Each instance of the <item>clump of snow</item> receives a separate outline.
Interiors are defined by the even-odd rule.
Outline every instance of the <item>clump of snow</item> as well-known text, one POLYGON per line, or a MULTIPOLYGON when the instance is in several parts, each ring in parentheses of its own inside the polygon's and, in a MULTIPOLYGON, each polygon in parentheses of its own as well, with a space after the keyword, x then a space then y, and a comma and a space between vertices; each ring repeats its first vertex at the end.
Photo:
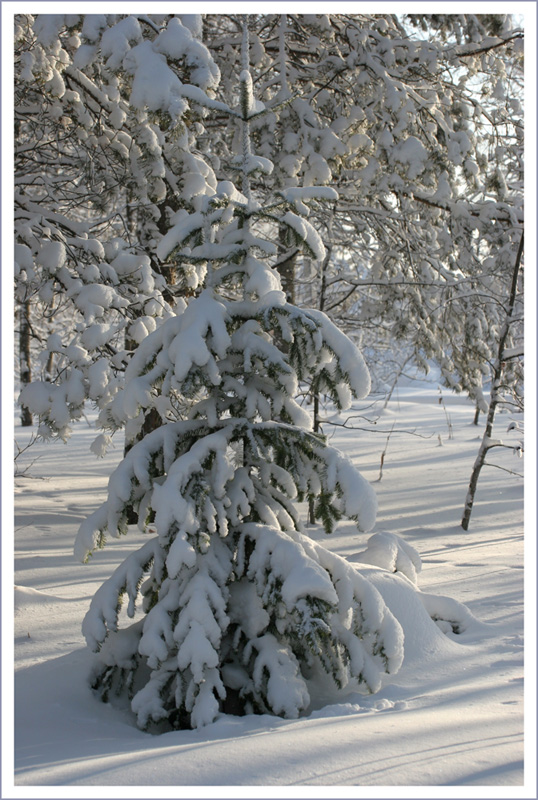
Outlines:
POLYGON ((111 437, 106 434, 99 434, 90 446, 90 450, 96 455, 100 458, 104 458, 111 443, 111 437))
POLYGON ((217 87, 220 77, 220 72, 210 52, 202 42, 197 40, 195 36, 200 34, 200 18, 196 15, 182 15, 181 18, 173 17, 169 20, 166 28, 158 36, 153 43, 156 51, 173 60, 185 59, 186 65, 191 69, 191 81, 204 89, 217 87))
POLYGON ((125 57, 131 50, 131 46, 140 42, 142 38, 142 34, 138 20, 132 15, 120 20, 113 26, 105 30, 101 38, 101 50, 102 54, 107 61, 107 66, 112 70, 118 70, 122 64, 125 57))
POLYGON ((438 595, 426 594, 422 592, 418 595, 430 617, 437 625, 443 633, 450 634, 460 634, 465 633, 468 629, 477 625, 477 620, 465 605, 451 598, 438 595))
POLYGON ((423 172, 426 167, 426 163, 429 157, 428 153, 421 141, 414 136, 409 136, 394 147, 392 153, 392 158, 405 167, 407 176, 410 180, 414 180, 423 172))
POLYGON ((291 187, 281 190, 280 193, 285 200, 293 204, 298 213, 305 216, 309 215, 309 207, 302 201, 315 199, 327 202, 338 200, 338 194, 334 188, 326 186, 305 186, 303 187, 291 187))
POLYGON ((376 565, 392 573, 400 572, 406 576, 412 583, 416 584, 422 567, 420 556, 416 549, 399 536, 388 532, 380 532, 375 534, 368 539, 366 550, 362 551, 350 556, 351 561, 376 565))
POLYGON ((64 264, 66 259, 66 252, 64 244, 59 241, 50 241, 41 245, 37 258, 38 262, 44 269, 53 274, 59 271, 64 264))
POLYGON ((147 108, 153 111, 163 110, 167 112, 173 120, 177 120, 186 110, 188 106, 182 95, 182 85, 180 80, 168 66, 165 57, 154 50, 151 41, 142 41, 125 56, 123 63, 126 70, 133 75, 130 103, 135 107, 140 109, 147 108))
POLYGON ((48 47, 53 46, 58 39, 59 31, 65 23, 65 14, 39 14, 34 23, 34 30, 37 36, 37 41, 48 47))

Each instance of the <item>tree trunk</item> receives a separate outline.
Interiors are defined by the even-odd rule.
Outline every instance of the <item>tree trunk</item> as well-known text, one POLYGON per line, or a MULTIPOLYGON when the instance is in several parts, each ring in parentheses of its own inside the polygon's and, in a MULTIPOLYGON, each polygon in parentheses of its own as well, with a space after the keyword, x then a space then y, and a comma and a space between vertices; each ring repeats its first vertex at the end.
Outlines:
MULTIPOLYGON (((278 262, 277 268, 281 278, 282 288, 285 293, 286 297, 288 303, 295 305, 296 296, 295 289, 295 276, 297 257, 297 249, 295 248, 291 253, 288 258, 278 262)), ((289 232, 283 225, 279 231, 279 241, 283 251, 285 253, 290 249, 289 232)))
MULTIPOLYGON (((19 347, 20 383, 22 388, 31 382, 32 378, 31 373, 31 350, 30 346, 31 338, 30 311, 30 301, 27 300, 20 304, 19 347)), ((22 426, 27 427, 32 426, 33 422, 32 414, 27 407, 21 405, 21 415, 20 420, 22 426)))
MULTIPOLYGON (((331 249, 327 248, 326 255, 321 268, 320 294, 319 299, 319 310, 324 312, 326 297, 326 273, 331 254, 331 249)), ((316 434, 320 430, 319 409, 319 394, 315 392, 313 400, 313 430, 316 434)), ((309 498, 309 524, 314 525, 316 522, 314 498, 309 498)))
POLYGON ((412 356, 410 356, 398 367, 396 375, 391 386, 387 395, 383 406, 383 410, 387 410, 386 409, 398 382, 405 368, 412 359, 412 356))
POLYGON ((466 499, 461 525, 464 530, 468 531, 479 476, 488 451, 491 447, 491 439, 496 410, 502 400, 501 391, 502 377, 504 366, 503 362, 504 350, 511 323, 517 292, 517 285, 523 250, 523 234, 522 234, 514 267, 510 293, 505 322, 500 336, 492 383, 490 402, 488 411, 485 431, 472 472, 466 499))

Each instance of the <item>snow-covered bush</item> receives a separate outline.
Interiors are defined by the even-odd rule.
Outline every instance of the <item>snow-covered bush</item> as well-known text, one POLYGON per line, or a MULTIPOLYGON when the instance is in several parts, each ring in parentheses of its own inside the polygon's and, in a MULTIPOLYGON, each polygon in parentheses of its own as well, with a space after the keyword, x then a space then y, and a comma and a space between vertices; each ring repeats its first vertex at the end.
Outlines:
MULTIPOLYGON (((404 656, 401 628, 376 589, 349 564, 304 535, 297 503, 312 499, 328 533, 341 515, 356 521, 359 530, 370 530, 375 522, 376 500, 372 488, 343 455, 311 430, 311 418, 295 399, 299 382, 308 380, 314 392, 324 391, 340 409, 370 390, 368 371, 357 348, 321 312, 300 310, 286 302, 277 271, 270 265, 278 252, 273 240, 284 225, 289 228, 297 244, 321 260, 324 247, 314 228, 290 207, 290 200, 281 194, 271 200, 255 193, 251 177, 270 170, 272 165, 251 152, 250 120, 265 111, 254 98, 248 64, 248 36, 245 24, 238 108, 219 107, 241 127, 241 147, 237 163, 242 190, 223 180, 194 213, 178 212, 156 252, 187 278, 195 293, 186 306, 141 342, 126 371, 125 382, 108 409, 110 427, 129 426, 132 437, 143 433, 143 421, 151 410, 163 423, 131 448, 110 479, 107 501, 81 525, 75 550, 82 560, 112 536, 128 532, 128 509, 135 509, 140 527, 152 537, 125 560, 96 594, 82 626, 89 645, 100 654, 92 683, 106 700, 111 691, 128 694, 141 727, 164 721, 173 727, 198 726, 212 722, 221 709, 233 713, 266 712, 293 718, 310 706, 309 681, 324 677, 336 687, 359 686, 376 692, 383 672, 396 672, 404 656), (131 624, 121 628, 120 608, 125 597, 131 624)), ((327 189, 308 188, 300 200, 327 197, 327 189)), ((299 188, 292 197, 296 211, 299 188)))

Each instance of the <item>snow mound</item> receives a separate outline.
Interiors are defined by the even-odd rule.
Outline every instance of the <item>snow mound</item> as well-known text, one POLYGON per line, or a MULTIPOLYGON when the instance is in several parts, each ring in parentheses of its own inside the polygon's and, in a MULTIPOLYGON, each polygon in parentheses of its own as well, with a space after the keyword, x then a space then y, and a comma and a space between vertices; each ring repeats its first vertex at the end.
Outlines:
POLYGON ((366 550, 352 555, 349 560, 355 562, 366 563, 383 568, 391 573, 402 572, 412 583, 417 584, 417 576, 423 566, 418 552, 402 538, 388 532, 380 532, 373 535, 368 539, 366 550))
POLYGON ((483 632, 490 627, 476 619, 464 605, 449 598, 421 593, 402 573, 391 573, 379 567, 365 567, 361 566, 357 568, 380 593, 386 605, 400 624, 404 634, 404 657, 403 666, 420 665, 422 669, 427 662, 439 662, 446 658, 457 657, 461 652, 461 648, 466 646, 468 638, 461 639, 459 635, 464 632, 475 635, 483 632))
POLYGON ((62 599, 44 592, 27 587, 16 585, 14 586, 15 602, 15 612, 27 606, 36 605, 44 605, 58 602, 62 602, 62 599))

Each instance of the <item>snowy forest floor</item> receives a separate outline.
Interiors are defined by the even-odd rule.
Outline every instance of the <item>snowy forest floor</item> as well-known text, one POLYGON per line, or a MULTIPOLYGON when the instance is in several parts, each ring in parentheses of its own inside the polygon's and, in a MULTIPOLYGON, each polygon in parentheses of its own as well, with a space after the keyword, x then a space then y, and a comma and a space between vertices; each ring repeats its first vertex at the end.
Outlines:
MULTIPOLYGON (((512 787, 512 797, 536 797, 525 793, 523 723, 523 480, 499 469, 483 468, 469 532, 459 526, 469 478, 484 427, 472 425, 474 409, 469 401, 444 390, 441 404, 437 385, 414 382, 397 390, 386 410, 361 404, 367 418, 381 414, 375 427, 356 417, 349 422, 361 430, 334 428, 333 443, 353 459, 376 490, 380 506, 375 530, 396 533, 418 550, 423 562, 419 590, 464 602, 476 619, 463 634, 445 635, 426 614, 415 593, 387 573, 366 567, 404 627, 406 655, 400 672, 387 677, 380 692, 370 697, 354 693, 322 703, 306 717, 292 721, 268 716, 222 717, 204 729, 153 736, 138 730, 127 713, 95 700, 86 682, 91 658, 80 633, 81 621, 96 588, 144 536, 135 530, 123 540, 113 540, 86 565, 76 563, 71 553, 80 521, 103 500, 108 477, 121 455, 121 442, 101 461, 88 451, 96 432, 82 422, 67 444, 35 444, 18 461, 19 471, 38 457, 26 476, 15 479, 15 759, 14 796, 37 796, 35 786, 57 786, 55 797, 75 797, 74 787, 114 786, 114 796, 148 796, 142 786, 162 786, 158 796, 166 796, 166 787, 206 786, 203 796, 219 796, 219 787, 236 787, 233 797, 252 797, 250 787, 289 786, 287 796, 315 796, 309 786, 353 786, 390 787, 386 796, 399 796, 395 788, 463 785, 512 787), (380 459, 393 424, 380 481, 380 459)), ((308 529, 311 535, 348 559, 364 548, 368 537, 345 523, 329 538, 317 527, 308 529)), ((494 460, 506 469, 521 472, 523 465, 510 450, 497 449, 494 460)), ((497 436, 509 438, 506 433, 511 416, 499 414, 497 436)), ((15 428, 19 447, 30 438, 31 430, 15 428)), ((527 766, 529 774, 535 770, 535 754, 527 766)))

